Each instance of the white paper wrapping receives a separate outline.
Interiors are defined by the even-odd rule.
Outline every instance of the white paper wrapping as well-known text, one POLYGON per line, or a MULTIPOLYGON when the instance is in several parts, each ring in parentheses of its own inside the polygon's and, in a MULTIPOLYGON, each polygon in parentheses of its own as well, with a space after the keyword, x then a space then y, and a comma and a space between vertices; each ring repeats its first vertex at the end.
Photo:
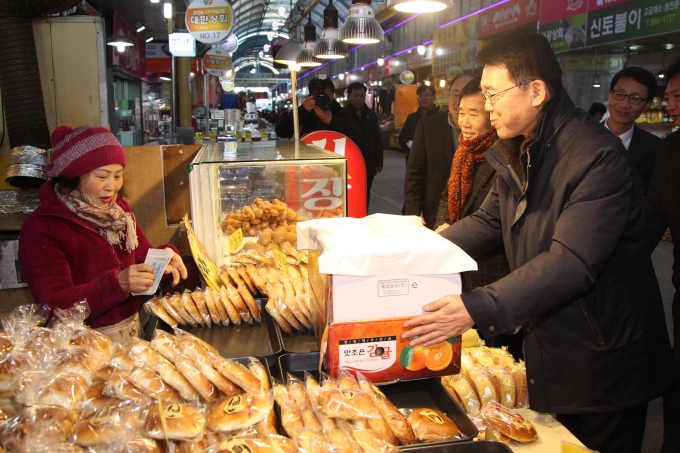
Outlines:
POLYGON ((320 251, 319 268, 320 273, 353 276, 362 276, 392 274, 450 274, 473 270, 477 270, 477 263, 456 245, 423 226, 419 217, 382 214, 375 214, 361 219, 351 218, 329 218, 306 221, 297 223, 297 244, 299 249, 312 249, 320 251))

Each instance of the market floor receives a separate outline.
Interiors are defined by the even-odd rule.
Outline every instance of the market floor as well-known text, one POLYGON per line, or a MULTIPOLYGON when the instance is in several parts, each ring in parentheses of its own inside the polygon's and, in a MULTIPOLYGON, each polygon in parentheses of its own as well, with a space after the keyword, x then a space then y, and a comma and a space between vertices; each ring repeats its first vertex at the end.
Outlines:
MULTIPOLYGON (((403 185, 405 170, 404 152, 387 149, 384 153, 384 167, 382 173, 375 177, 372 188, 368 213, 372 214, 377 213, 400 214, 403 204, 403 185)), ((662 294, 668 329, 672 333, 671 307, 674 291, 671 281, 673 259, 672 254, 673 247, 671 243, 662 241, 657 247, 652 256, 653 261, 662 294)), ((662 401, 660 397, 649 404, 646 428, 642 449, 642 453, 655 453, 660 450, 663 439, 662 401)))

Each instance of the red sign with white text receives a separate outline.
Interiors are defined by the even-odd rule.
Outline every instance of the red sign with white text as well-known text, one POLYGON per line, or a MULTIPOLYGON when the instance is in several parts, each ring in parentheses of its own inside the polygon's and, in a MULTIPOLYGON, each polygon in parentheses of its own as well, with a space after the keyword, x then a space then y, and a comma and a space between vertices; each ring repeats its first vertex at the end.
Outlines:
POLYGON ((630 0, 589 0, 588 11, 590 12, 598 10, 609 7, 615 5, 628 2, 630 0))
MULTIPOLYGON (((350 139, 344 135, 337 132, 324 130, 310 133, 301 138, 302 141, 345 156, 347 160, 347 217, 361 218, 367 215, 366 170, 364 159, 358 146, 350 139)), ((322 175, 322 178, 314 178, 316 186, 321 188, 317 192, 332 202, 331 198, 341 196, 341 192, 334 179, 328 175, 322 175)), ((315 202, 310 201, 310 197, 314 198, 316 194, 303 190, 303 204, 313 206, 315 202)))
POLYGON ((135 45, 126 47, 123 52, 119 52, 115 46, 111 46, 112 52, 112 64, 127 72, 140 78, 145 78, 147 70, 146 65, 146 42, 143 36, 141 35, 132 27, 116 12, 114 12, 113 21, 113 38, 117 36, 118 30, 122 30, 125 37, 135 45))
POLYGON ((503 3, 479 15, 477 26, 478 28, 478 38, 484 38, 493 35, 539 20, 539 9, 538 0, 511 0, 511 1, 503 3))
MULTIPOLYGON (((540 6, 540 21, 541 25, 544 25, 587 12, 588 8, 588 0, 542 0, 540 6)), ((592 2, 601 1, 605 1, 603 0, 592 0, 592 2)))

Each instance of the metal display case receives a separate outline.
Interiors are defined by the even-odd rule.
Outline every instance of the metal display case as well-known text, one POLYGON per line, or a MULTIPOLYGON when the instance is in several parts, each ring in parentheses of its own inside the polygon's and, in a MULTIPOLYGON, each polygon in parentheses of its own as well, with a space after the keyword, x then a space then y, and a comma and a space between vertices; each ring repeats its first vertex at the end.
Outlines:
POLYGON ((255 241, 260 233, 268 229, 275 233, 283 228, 292 243, 295 237, 293 223, 314 218, 346 216, 347 182, 345 157, 302 142, 284 141, 260 141, 256 142, 220 142, 207 144, 198 152, 189 169, 192 223, 197 236, 212 260, 218 266, 227 262, 230 254, 228 236, 241 227, 245 241, 255 241), (252 203, 259 203, 258 199, 267 202, 275 203, 278 209, 271 209, 272 215, 279 215, 270 219, 268 210, 257 213, 257 217, 246 218, 245 211, 252 216, 249 206, 256 211, 252 203), (280 207, 287 204, 285 217, 280 207))

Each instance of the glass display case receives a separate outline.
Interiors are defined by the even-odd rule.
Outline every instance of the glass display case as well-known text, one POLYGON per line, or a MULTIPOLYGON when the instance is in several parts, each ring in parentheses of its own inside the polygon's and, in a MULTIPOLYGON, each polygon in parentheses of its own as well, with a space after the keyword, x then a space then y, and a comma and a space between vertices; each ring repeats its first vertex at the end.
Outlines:
POLYGON ((192 224, 199 240, 217 266, 227 262, 230 254, 228 237, 240 228, 245 241, 256 241, 263 233, 275 243, 286 241, 296 245, 295 224, 300 221, 324 217, 346 217, 346 160, 344 156, 301 142, 297 144, 292 141, 260 141, 256 142, 222 142, 205 144, 193 160, 189 172, 192 224))

